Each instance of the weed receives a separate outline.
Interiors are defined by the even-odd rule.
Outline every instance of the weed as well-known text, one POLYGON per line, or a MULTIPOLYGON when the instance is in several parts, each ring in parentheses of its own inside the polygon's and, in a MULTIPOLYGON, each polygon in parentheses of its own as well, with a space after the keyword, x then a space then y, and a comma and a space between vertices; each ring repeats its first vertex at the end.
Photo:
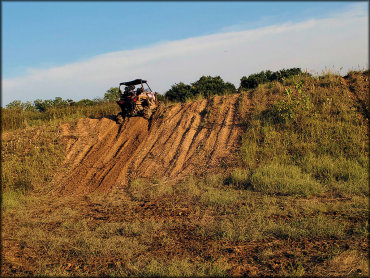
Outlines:
POLYGON ((201 184, 199 184, 199 179, 193 176, 190 176, 174 186, 174 193, 177 194, 184 194, 185 196, 189 196, 190 198, 194 200, 198 200, 200 197, 202 193, 201 186, 201 184))

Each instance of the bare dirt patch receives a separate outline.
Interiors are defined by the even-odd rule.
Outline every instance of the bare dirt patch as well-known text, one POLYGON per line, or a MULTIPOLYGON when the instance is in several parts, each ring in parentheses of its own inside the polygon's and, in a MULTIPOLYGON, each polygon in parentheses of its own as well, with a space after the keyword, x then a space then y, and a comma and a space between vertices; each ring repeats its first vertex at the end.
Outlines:
POLYGON ((61 135, 66 144, 66 158, 62 168, 67 168, 54 181, 57 192, 65 194, 86 194, 96 190, 103 191, 108 191, 113 187, 118 187, 135 178, 172 177, 181 178, 190 174, 199 176, 205 173, 215 172, 219 171, 224 172, 238 164, 237 152, 241 142, 242 128, 237 121, 236 112, 237 95, 229 97, 223 97, 217 96, 210 100, 205 100, 170 106, 154 115, 153 119, 149 122, 141 117, 130 118, 121 125, 116 124, 114 120, 108 118, 96 119, 81 119, 75 125, 65 124, 61 126, 61 135))

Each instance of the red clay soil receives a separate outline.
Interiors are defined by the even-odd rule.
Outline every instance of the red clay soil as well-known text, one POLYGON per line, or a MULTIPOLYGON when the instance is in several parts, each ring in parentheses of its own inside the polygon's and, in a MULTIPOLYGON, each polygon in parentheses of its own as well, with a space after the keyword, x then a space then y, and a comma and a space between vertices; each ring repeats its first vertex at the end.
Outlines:
POLYGON ((106 118, 98 119, 81 119, 75 125, 65 124, 61 125, 61 136, 66 141, 67 153, 63 168, 68 169, 54 180, 58 193, 78 195, 90 193, 94 191, 108 191, 113 187, 118 187, 135 178, 155 178, 163 177, 180 178, 189 174, 200 175, 206 172, 226 171, 237 164, 237 151, 240 146, 242 130, 236 115, 237 95, 223 97, 217 96, 208 100, 202 100, 190 103, 172 105, 165 108, 161 107, 149 122, 141 117, 128 118, 122 125, 118 125, 113 119, 106 118))

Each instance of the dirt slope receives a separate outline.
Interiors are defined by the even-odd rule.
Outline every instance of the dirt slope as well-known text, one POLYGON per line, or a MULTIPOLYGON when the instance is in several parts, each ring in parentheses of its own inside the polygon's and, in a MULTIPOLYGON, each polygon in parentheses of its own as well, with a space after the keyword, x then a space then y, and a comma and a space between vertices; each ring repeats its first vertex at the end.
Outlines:
POLYGON ((190 103, 174 105, 160 109, 150 122, 140 117, 131 118, 121 125, 116 124, 114 120, 109 118, 95 119, 80 119, 74 127, 68 124, 61 125, 61 134, 67 144, 67 153, 63 168, 69 169, 54 180, 58 185, 59 192, 78 194, 83 194, 98 190, 106 191, 115 186, 124 185, 128 180, 141 177, 148 178, 155 178, 164 177, 179 178, 191 174, 200 175, 206 172, 227 171, 228 167, 237 165, 237 151, 240 145, 242 130, 236 115, 237 95, 230 96, 217 96, 208 100, 202 100, 190 103))

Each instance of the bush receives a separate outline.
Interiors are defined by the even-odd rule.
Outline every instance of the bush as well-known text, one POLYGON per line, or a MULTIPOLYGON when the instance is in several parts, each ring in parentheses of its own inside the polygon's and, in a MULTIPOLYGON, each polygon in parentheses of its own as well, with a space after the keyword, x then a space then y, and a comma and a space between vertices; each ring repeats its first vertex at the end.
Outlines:
POLYGON ((291 120, 296 121, 298 113, 302 116, 307 116, 312 107, 311 99, 309 95, 301 90, 302 85, 303 84, 299 83, 295 86, 297 90, 296 93, 289 88, 285 89, 286 98, 274 103, 272 109, 271 114, 273 118, 275 123, 286 123, 291 120))
POLYGON ((236 90, 234 85, 230 83, 225 83, 220 76, 213 77, 209 76, 202 76, 199 80, 194 83, 192 83, 192 87, 193 95, 197 95, 199 94, 207 98, 214 95, 222 95, 236 93, 236 90))
POLYGON ((297 75, 310 75, 307 73, 303 73, 300 68, 293 68, 289 69, 284 69, 279 71, 273 72, 269 70, 265 71, 262 71, 259 73, 249 75, 248 77, 244 76, 241 78, 240 89, 252 89, 256 88, 259 84, 261 84, 273 81, 278 81, 280 82, 289 77, 297 75))
POLYGON ((11 109, 23 109, 23 106, 21 101, 19 100, 14 100, 14 101, 6 105, 6 108, 11 109))
POLYGON ((184 102, 188 99, 190 99, 193 97, 191 89, 191 86, 183 83, 184 82, 180 82, 180 83, 173 85, 172 85, 171 89, 166 92, 165 95, 166 98, 171 101, 177 101, 184 102))
POLYGON ((173 101, 185 102, 185 101, 190 99, 194 99, 200 96, 208 98, 214 95, 220 95, 231 94, 236 93, 236 89, 234 85, 228 82, 225 83, 220 76, 213 77, 209 76, 202 76, 199 80, 195 82, 190 85, 185 84, 181 82, 172 86, 170 90, 165 93, 165 96, 168 100, 173 101))

